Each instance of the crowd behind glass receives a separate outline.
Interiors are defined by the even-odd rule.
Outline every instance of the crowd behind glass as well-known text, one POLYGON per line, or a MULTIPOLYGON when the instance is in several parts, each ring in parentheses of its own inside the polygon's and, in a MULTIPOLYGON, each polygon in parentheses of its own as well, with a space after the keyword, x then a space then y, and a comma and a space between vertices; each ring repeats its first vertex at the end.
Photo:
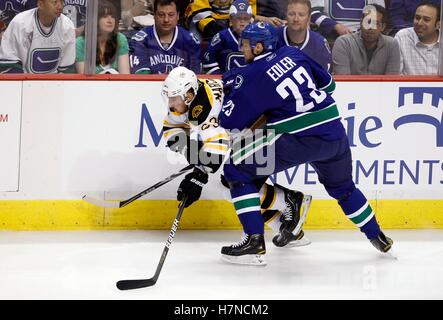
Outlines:
MULTIPOLYGON (((278 46, 293 46, 304 52, 331 73, 359 75, 373 74, 410 75, 437 75, 439 69, 441 0, 260 0, 98 0, 96 56, 96 74, 166 74, 179 65, 187 67, 197 73, 220 74, 245 64, 238 43, 241 32, 251 21, 263 21, 271 24, 276 28, 279 39, 278 46)), ((87 0, 0 0, 0 73, 85 73, 85 29, 87 0)))

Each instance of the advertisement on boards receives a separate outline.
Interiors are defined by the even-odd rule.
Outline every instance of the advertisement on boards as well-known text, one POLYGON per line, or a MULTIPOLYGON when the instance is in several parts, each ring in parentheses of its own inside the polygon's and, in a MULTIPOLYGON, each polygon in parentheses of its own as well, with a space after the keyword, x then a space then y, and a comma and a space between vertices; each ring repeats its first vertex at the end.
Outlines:
MULTIPOLYGON (((369 198, 402 199, 440 199, 443 185, 443 89, 440 83, 417 83, 339 82, 334 94, 348 137, 353 155, 353 174, 356 184, 367 193, 369 198)), ((127 82, 87 83, 95 90, 88 90, 87 98, 81 93, 86 84, 75 82, 66 82, 64 90, 66 96, 64 118, 64 183, 66 190, 94 192, 117 197, 132 193, 157 182, 186 165, 168 152, 162 137, 162 122, 167 110, 161 95, 161 82, 127 82)), ((309 192, 317 198, 328 198, 311 165, 301 165, 270 176, 271 181, 309 192)), ((203 194, 207 199, 223 199, 223 190, 218 177, 212 177, 203 194)), ((172 183, 157 191, 153 197, 160 199, 171 199, 175 197, 176 185, 172 183)))
POLYGON ((2 82, 0 88, 0 96, 3 102, 4 103, 0 103, 0 191, 6 192, 11 191, 18 191, 19 187, 19 161, 20 139, 21 107, 21 98, 22 82, 2 82))

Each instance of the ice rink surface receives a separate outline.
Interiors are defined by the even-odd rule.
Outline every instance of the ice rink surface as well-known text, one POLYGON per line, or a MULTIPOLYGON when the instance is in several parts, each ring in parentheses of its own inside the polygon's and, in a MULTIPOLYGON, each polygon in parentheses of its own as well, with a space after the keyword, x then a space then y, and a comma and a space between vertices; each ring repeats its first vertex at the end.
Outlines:
POLYGON ((398 261, 376 251, 362 233, 356 230, 340 230, 330 231, 306 230, 306 234, 313 243, 309 246, 289 249, 275 248, 271 241, 272 234, 267 230, 267 266, 261 267, 231 265, 220 261, 220 247, 240 241, 241 231, 196 231, 178 230, 157 284, 153 287, 129 291, 119 291, 114 284, 119 279, 148 278, 153 277, 169 231, 83 231, 61 232, 0 232, 0 299, 87 299, 206 300, 269 299, 273 300, 326 299, 443 299, 443 230, 386 230, 386 234, 394 240, 394 248, 398 261))

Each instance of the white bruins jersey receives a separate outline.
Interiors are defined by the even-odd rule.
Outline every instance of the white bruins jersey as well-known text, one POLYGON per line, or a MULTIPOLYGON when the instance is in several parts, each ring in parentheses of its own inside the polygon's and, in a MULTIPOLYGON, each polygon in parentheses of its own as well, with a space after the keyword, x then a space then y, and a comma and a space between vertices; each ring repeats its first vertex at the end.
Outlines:
POLYGON ((223 99, 223 89, 222 80, 208 79, 199 80, 199 88, 197 94, 191 104, 187 113, 181 114, 169 111, 163 123, 164 137, 167 141, 178 134, 185 132, 192 139, 202 142, 202 147, 203 151, 214 154, 225 155, 228 151, 229 137, 225 129, 219 126, 218 120, 218 116, 221 110, 223 99))
POLYGON ((23 12, 16 15, 9 25, 2 38, 0 50, 0 64, 5 65, 12 64, 21 64, 24 73, 56 73, 64 70, 72 66, 75 62, 75 29, 73 23, 63 14, 55 20, 52 26, 45 31, 38 20, 37 13, 37 7, 23 12))

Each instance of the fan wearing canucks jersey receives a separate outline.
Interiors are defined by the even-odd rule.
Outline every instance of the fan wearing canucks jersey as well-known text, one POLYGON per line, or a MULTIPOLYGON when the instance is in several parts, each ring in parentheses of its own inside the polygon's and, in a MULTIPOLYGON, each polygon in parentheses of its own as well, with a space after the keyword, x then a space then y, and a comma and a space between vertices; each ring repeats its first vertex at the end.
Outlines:
POLYGON ((311 2, 308 0, 289 0, 286 11, 286 15, 287 25, 277 29, 278 37, 278 42, 277 47, 279 48, 285 45, 295 47, 302 51, 316 62, 323 66, 324 69, 330 72, 332 64, 332 54, 327 40, 317 32, 310 30, 311 8, 311 2))
MULTIPOLYGON (((173 69, 165 80, 163 86, 162 94, 168 107, 168 113, 163 124, 163 134, 168 146, 171 150, 184 156, 190 164, 195 165, 195 169, 183 179, 178 190, 177 198, 180 202, 186 195, 186 207, 199 199, 203 187, 208 181, 208 173, 215 173, 223 162, 224 158, 228 153, 229 137, 226 131, 218 124, 218 116, 221 110, 223 98, 223 88, 221 80, 209 79, 198 79, 194 72, 184 67, 178 67, 173 69)), ((296 192, 279 186, 265 185, 260 189, 262 215, 268 226, 274 230, 273 244, 280 247, 290 247, 306 245, 311 242, 303 235, 302 227, 309 209, 311 196, 305 196, 300 192, 296 192)))
POLYGON ((200 48, 199 40, 191 33, 178 25, 179 15, 177 0, 156 0, 154 3, 154 25, 146 27, 135 34, 129 42, 129 53, 131 73, 136 74, 167 74, 174 68, 180 66, 186 67, 198 74, 201 73, 200 48))
POLYGON ((207 51, 204 56, 203 62, 203 66, 205 73, 212 74, 221 74, 231 69, 241 67, 245 65, 243 54, 239 50, 239 45, 238 40, 242 30, 253 21, 252 8, 247 0, 235 0, 230 7, 229 14, 230 27, 223 30, 218 33, 212 38, 207 51))
POLYGON ((6 29, 11 20, 19 13, 37 7, 37 0, 0 0, 0 40, 1 42, 1 37, 3 33, 6 29))
POLYGON ((78 36, 84 31, 84 27, 86 22, 86 12, 87 0, 65 0, 64 3, 63 14, 67 16, 73 23, 76 30, 76 36, 78 36))
POLYGON ((233 152, 233 161, 224 165, 224 174, 230 186, 231 197, 244 231, 244 236, 240 243, 222 248, 222 258, 229 262, 263 265, 266 249, 263 235, 264 231, 263 219, 260 213, 260 198, 256 181, 266 179, 269 175, 308 162, 316 171, 319 179, 330 196, 337 200, 344 213, 366 236, 379 251, 386 252, 391 249, 392 240, 385 236, 381 230, 374 213, 365 196, 355 185, 352 178, 352 157, 347 137, 335 102, 331 95, 335 87, 334 79, 327 71, 301 51, 287 46, 276 50, 277 37, 275 29, 270 25, 259 22, 247 26, 242 33, 241 46, 248 66, 224 75, 224 82, 231 87, 224 100, 222 111, 219 117, 220 124, 227 130, 242 130, 247 127, 263 114, 267 116, 267 131, 260 139, 233 152), (259 149, 266 158, 268 163, 260 162, 257 155, 259 149))
POLYGON ((62 15, 63 4, 63 0, 38 0, 36 8, 24 11, 16 15, 10 23, 3 36, 0 47, 0 73, 44 73, 73 72, 75 60, 75 32, 73 24, 66 16, 62 15))

